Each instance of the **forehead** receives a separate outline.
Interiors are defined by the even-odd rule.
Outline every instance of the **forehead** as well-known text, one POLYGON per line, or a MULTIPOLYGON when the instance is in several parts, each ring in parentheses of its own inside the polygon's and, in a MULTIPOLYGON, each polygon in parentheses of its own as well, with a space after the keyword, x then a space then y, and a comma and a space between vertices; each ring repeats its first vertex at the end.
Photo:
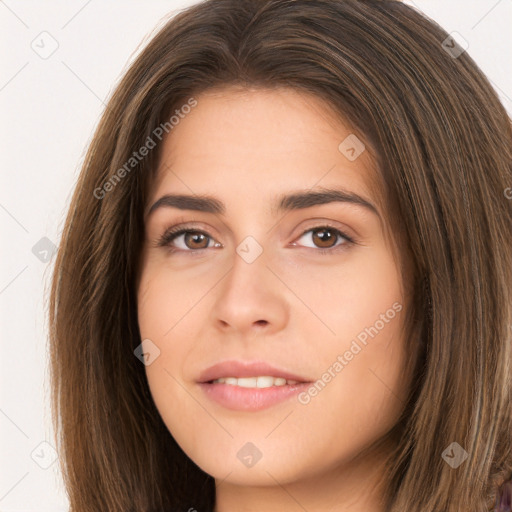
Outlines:
POLYGON ((250 202, 252 196, 257 196, 259 201, 279 195, 288 190, 341 186, 368 197, 373 195, 376 171, 369 149, 355 133, 353 128, 325 102, 312 94, 292 89, 242 89, 237 86, 207 91, 195 97, 198 105, 181 118, 164 139, 156 180, 153 185, 151 199, 161 193, 170 191, 191 194, 206 194, 215 190, 221 195, 233 192, 250 202), (352 154, 345 152, 353 146, 352 154), (349 158, 356 151, 356 158, 349 158))
POLYGON ((217 153, 229 148, 232 155, 248 154, 280 155, 291 158, 295 155, 329 150, 336 149, 340 141, 352 133, 353 129, 323 101, 314 95, 290 89, 242 89, 237 86, 204 92, 196 98, 197 106, 184 116, 164 140, 164 151, 168 156, 179 155, 182 149, 190 150, 192 145, 196 156, 207 152, 217 153))

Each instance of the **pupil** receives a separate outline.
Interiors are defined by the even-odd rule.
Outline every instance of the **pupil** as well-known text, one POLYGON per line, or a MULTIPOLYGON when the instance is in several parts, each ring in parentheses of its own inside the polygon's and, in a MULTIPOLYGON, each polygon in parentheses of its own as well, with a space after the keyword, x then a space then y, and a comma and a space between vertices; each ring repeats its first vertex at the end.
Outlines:
POLYGON ((318 231, 313 235, 319 238, 320 244, 325 244, 327 241, 327 247, 330 247, 329 243, 329 239, 334 239, 334 237, 332 233, 327 229, 323 229, 318 231), (324 235, 318 235, 318 233, 324 233, 324 235))
POLYGON ((187 243, 191 238, 193 239, 193 243, 200 243, 201 239, 200 241, 201 238, 206 239, 205 235, 201 233, 190 233, 190 231, 187 235, 187 243), (199 240, 196 239, 199 238, 199 240))

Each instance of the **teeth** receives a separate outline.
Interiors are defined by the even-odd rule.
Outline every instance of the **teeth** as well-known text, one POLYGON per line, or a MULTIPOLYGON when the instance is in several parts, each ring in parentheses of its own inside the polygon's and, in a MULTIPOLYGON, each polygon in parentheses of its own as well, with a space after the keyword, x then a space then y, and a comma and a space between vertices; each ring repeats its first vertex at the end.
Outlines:
POLYGON ((257 383, 258 379, 259 378, 253 377, 249 378, 241 378, 237 379, 237 385, 241 387, 257 387, 257 383))
POLYGON ((234 385, 247 388, 266 388, 274 386, 280 386, 297 384, 299 381, 292 380, 288 380, 279 377, 265 376, 254 377, 238 378, 232 377, 220 378, 213 381, 213 383, 224 383, 230 385, 234 385))
POLYGON ((263 376, 257 378, 256 386, 259 388, 265 388, 273 386, 275 381, 275 378, 268 376, 263 376))

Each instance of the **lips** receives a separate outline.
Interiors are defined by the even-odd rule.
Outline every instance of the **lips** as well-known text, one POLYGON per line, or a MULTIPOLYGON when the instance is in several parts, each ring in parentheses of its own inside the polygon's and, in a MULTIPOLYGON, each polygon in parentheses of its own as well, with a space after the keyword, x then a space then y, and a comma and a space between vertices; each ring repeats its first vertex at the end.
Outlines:
POLYGON ((199 375, 197 383, 205 397, 211 400, 224 409, 245 412, 256 412, 288 401, 308 387, 312 381, 303 376, 278 368, 264 362, 246 362, 233 360, 216 364, 206 369, 199 375))
POLYGON ((226 378, 234 378, 259 377, 266 376, 285 379, 288 381, 295 381, 298 383, 309 383, 313 381, 303 376, 295 374, 289 371, 277 368, 265 362, 258 361, 254 362, 247 362, 231 360, 216 364, 202 371, 198 378, 198 383, 210 383, 217 379, 226 378))

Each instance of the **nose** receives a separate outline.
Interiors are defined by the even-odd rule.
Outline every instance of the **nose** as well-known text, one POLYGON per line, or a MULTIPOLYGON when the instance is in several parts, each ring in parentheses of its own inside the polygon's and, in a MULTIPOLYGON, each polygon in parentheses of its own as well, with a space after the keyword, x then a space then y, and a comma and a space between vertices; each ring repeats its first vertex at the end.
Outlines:
POLYGON ((216 327, 226 333, 231 332, 249 336, 254 333, 263 331, 267 334, 282 329, 286 324, 289 317, 288 298, 286 292, 286 286, 276 276, 276 272, 269 267, 265 251, 253 261, 247 260, 235 253, 233 260, 233 265, 219 284, 213 311, 213 316, 216 327))

